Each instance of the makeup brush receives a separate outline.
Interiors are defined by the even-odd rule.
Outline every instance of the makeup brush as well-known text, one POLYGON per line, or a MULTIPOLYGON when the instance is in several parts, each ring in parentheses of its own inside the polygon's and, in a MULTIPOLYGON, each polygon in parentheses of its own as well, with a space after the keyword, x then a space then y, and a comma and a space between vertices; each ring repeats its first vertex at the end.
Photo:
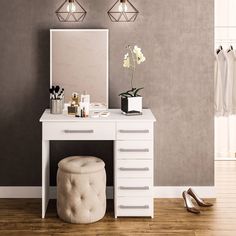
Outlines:
POLYGON ((60 86, 56 86, 55 88, 55 92, 58 93, 60 89, 60 86))
POLYGON ((61 100, 64 96, 64 88, 62 88, 60 93, 59 94, 58 96, 61 100))
POLYGON ((54 92, 53 88, 49 88, 50 96, 51 99, 54 99, 54 92))
POLYGON ((53 97, 53 99, 56 99, 55 88, 55 86, 51 86, 53 87, 51 88, 53 92, 52 91, 53 97))
POLYGON ((57 100, 58 96, 58 93, 60 89, 60 86, 56 86, 55 88, 56 98, 57 100))

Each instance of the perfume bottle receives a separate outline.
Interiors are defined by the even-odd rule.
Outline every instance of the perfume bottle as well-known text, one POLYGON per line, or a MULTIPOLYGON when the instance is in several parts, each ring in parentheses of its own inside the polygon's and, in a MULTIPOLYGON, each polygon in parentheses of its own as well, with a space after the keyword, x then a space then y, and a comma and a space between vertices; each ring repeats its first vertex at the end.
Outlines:
POLYGON ((72 103, 74 103, 76 105, 80 104, 79 103, 79 98, 78 93, 74 92, 72 94, 72 99, 71 97, 72 103))
POLYGON ((75 105, 75 102, 71 102, 71 104, 72 105, 68 106, 68 115, 76 115, 77 111, 78 105, 75 105))

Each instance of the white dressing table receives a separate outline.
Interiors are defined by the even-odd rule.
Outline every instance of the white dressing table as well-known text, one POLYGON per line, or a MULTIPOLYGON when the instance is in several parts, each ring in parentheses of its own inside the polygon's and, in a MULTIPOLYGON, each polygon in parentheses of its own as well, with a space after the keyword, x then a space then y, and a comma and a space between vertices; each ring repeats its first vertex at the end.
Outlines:
POLYGON ((153 138, 154 124, 156 120, 150 109, 144 109, 142 116, 124 116, 119 109, 109 109, 110 116, 106 118, 77 118, 73 116, 63 115, 53 115, 46 109, 39 121, 42 122, 42 218, 46 217, 45 216, 49 199, 50 183, 50 169, 49 165, 50 161, 50 140, 114 140, 114 208, 115 218, 122 216, 146 216, 153 217, 154 212, 153 205, 153 138))

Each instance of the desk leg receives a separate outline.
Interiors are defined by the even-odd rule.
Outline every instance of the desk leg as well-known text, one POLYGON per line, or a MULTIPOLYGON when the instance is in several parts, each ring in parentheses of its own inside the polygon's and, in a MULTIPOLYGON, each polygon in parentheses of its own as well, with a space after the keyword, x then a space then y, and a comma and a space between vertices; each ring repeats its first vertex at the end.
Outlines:
POLYGON ((117 147, 117 143, 118 142, 114 141, 113 146, 114 153, 113 154, 113 165, 114 171, 113 175, 114 181, 112 182, 114 182, 113 186, 114 184, 113 189, 115 190, 113 190, 114 206, 114 217, 117 218, 117 190, 116 192, 117 186, 117 175, 116 171, 117 161, 117 151, 116 153, 117 147))
POLYGON ((45 218, 45 216, 49 200, 50 180, 50 158, 49 154, 50 150, 50 141, 46 140, 42 140, 42 218, 45 218))

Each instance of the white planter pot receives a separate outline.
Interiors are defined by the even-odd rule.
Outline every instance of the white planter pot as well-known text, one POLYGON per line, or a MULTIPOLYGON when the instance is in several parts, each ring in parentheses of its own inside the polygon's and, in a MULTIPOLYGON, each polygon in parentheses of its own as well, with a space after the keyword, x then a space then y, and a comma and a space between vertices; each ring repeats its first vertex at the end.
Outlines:
POLYGON ((142 113, 142 97, 134 97, 122 98, 121 96, 121 110, 126 114, 138 113, 142 113))

